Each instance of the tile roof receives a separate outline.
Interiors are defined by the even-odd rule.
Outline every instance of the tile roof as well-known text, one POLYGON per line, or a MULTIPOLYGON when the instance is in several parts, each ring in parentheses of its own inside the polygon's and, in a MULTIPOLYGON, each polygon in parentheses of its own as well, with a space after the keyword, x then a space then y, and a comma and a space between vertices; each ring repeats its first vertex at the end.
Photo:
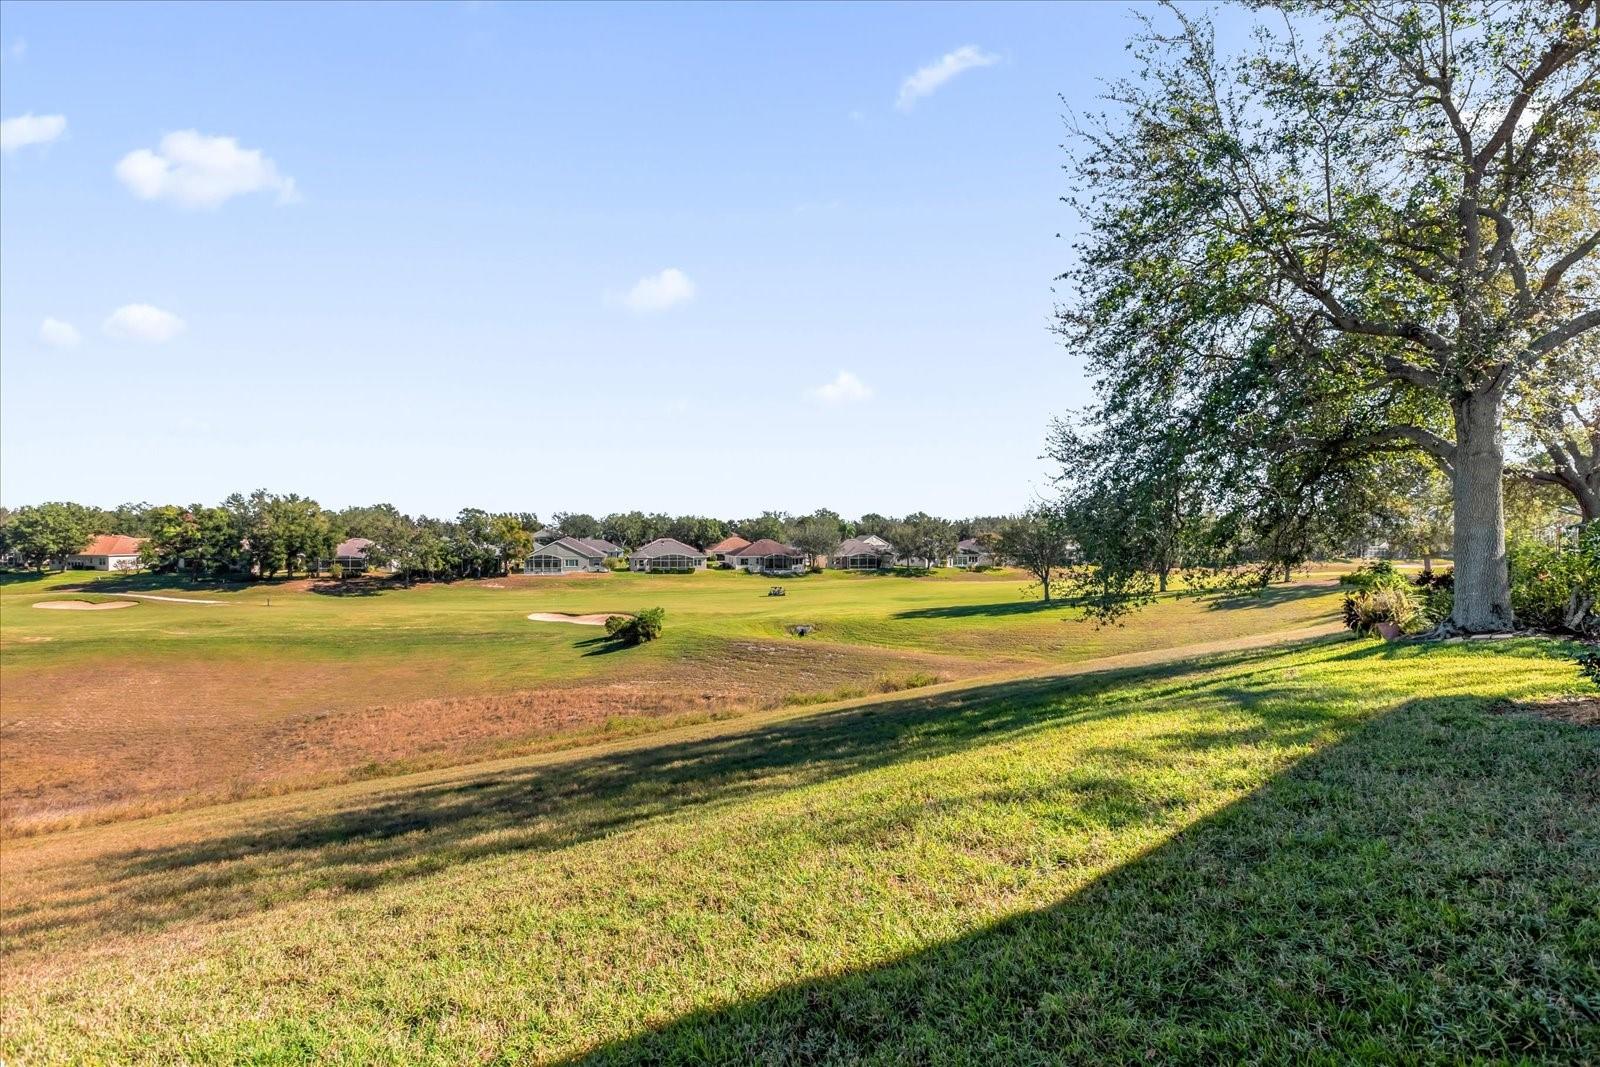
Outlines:
POLYGON ((79 551, 77 555, 94 556, 124 556, 137 555, 146 538, 122 535, 98 534, 93 537, 87 546, 79 551))
POLYGON ((603 549, 598 548, 582 539, 566 537, 562 537, 547 544, 536 546, 533 556, 558 545, 588 559, 595 559, 604 557, 606 553, 603 549))
POLYGON ((708 554, 725 553, 735 552, 746 547, 751 543, 747 540, 737 535, 730 535, 707 549, 708 554))
POLYGON ((865 538, 850 538, 841 543, 832 555, 840 557, 846 557, 860 555, 877 555, 894 554, 891 546, 880 538, 872 537, 865 538))
POLYGON ((796 547, 784 544, 769 538, 764 538, 748 545, 744 548, 730 554, 736 557, 763 557, 776 555, 797 556, 805 556, 804 552, 796 547))
POLYGON ((703 557, 704 553, 694 547, 671 538, 658 538, 634 551, 631 557, 648 559, 669 555, 683 555, 697 557, 703 557))
POLYGON ((369 548, 373 543, 369 538, 354 537, 341 542, 334 550, 335 558, 366 557, 369 548))

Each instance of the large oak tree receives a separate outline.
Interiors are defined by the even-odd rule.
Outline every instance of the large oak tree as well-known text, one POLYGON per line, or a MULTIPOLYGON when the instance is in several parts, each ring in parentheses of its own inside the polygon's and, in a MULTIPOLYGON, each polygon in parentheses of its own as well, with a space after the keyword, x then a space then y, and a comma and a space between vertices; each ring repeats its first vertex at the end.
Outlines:
POLYGON ((1571 346, 1600 325, 1597 278, 1600 100, 1596 69, 1600 6, 1593 0, 1559 3, 1289 3, 1257 5, 1261 30, 1244 56, 1219 57, 1209 23, 1176 10, 1148 24, 1137 43, 1140 75, 1111 87, 1109 114, 1080 123, 1073 196, 1086 224, 1062 326, 1087 354, 1107 393, 1155 376, 1197 411, 1234 411, 1231 419, 1200 421, 1222 436, 1254 430, 1247 452, 1333 475, 1374 450, 1418 449, 1443 470, 1452 484, 1456 586, 1454 629, 1495 632, 1512 624, 1501 501, 1508 402, 1570 365, 1571 346))

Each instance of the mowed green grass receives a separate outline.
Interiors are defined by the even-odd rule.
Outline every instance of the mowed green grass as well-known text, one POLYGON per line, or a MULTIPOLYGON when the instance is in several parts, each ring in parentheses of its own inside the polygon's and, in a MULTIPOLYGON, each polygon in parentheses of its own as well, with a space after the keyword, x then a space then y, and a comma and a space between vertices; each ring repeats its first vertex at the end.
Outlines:
POLYGON ((1250 613, 1274 612, 1273 625, 1302 625, 1333 617, 1337 597, 1326 581, 1274 587, 1257 596, 1168 598, 1158 613, 1109 629, 1063 625, 1081 616, 1075 609, 1041 603, 1020 571, 969 574, 944 570, 925 577, 826 573, 782 580, 710 570, 692 575, 605 574, 568 578, 515 578, 387 588, 369 595, 329 596, 272 583, 220 586, 155 576, 126 579, 83 572, 17 577, 0 586, 0 624, 8 638, 1 663, 21 671, 121 657, 294 657, 305 661, 374 663, 440 660, 453 673, 520 684, 604 669, 606 657, 593 655, 595 631, 525 620, 529 612, 606 613, 661 606, 667 611, 667 640, 631 655, 666 657, 702 641, 790 640, 790 626, 810 623, 818 628, 809 641, 929 652, 982 659, 1000 655, 1016 661, 1095 658, 1113 652, 1259 632, 1250 613), (33 611, 32 604, 49 599, 113 599, 117 589, 224 602, 216 607, 143 601, 135 608, 112 612, 33 611), (765 595, 774 584, 787 588, 784 598, 765 595))
POLYGON ((295 582, 220 586, 158 576, 119 577, 76 572, 43 577, 11 576, 0 586, 0 672, 0 819, 9 830, 33 832, 210 802, 539 750, 791 703, 809 703, 943 680, 1011 674, 1115 654, 1234 639, 1335 622, 1339 592, 1326 577, 1245 596, 1168 598, 1121 627, 1097 629, 1063 604, 1042 605, 1018 572, 907 577, 828 573, 781 581, 723 571, 677 576, 620 573, 567 578, 514 578, 399 588, 295 582), (529 612, 609 613, 658 606, 667 610, 665 637, 647 646, 619 650, 597 628, 527 620, 529 612), (112 612, 43 611, 33 606, 49 599, 108 599, 121 591, 219 601, 211 604, 152 601, 112 612), (803 639, 790 631, 803 623, 816 629, 803 639), (789 595, 767 596, 780 583, 789 595))
POLYGON ((1600 732, 1499 710, 1499 703, 1574 691, 1581 684, 1571 660, 1541 641, 1421 647, 1324 638, 1307 644, 1070 677, 969 684, 833 710, 703 726, 603 749, 328 790, 31 839, 9 848, 3 1052, 17 1063, 527 1063, 583 1058, 619 1063, 1349 1062, 1586 1061, 1600 1048, 1600 732))

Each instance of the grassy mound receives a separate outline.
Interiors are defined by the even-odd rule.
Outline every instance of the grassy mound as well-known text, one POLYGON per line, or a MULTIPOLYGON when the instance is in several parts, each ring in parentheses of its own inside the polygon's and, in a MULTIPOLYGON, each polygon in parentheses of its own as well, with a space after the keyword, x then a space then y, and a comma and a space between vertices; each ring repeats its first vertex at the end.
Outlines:
POLYGON ((335 789, 23 842, 9 853, 3 1053, 15 1062, 376 1063, 551 1062, 588 1055, 602 1062, 923 1062, 1528 1058, 1570 1062, 1597 1048, 1596 961, 1600 945, 1600 732, 1495 709, 1575 688, 1576 670, 1537 642, 1424 648, 1329 640, 1296 651, 1244 651, 1197 662, 878 697, 857 707, 754 724, 734 721, 599 750, 335 789))

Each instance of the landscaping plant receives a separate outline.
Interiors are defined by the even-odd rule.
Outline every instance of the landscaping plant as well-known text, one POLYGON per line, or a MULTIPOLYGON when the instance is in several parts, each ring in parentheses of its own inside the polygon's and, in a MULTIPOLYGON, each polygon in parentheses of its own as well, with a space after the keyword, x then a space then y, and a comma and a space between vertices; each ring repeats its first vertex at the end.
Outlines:
POLYGON ((665 613, 663 608, 657 607, 643 610, 631 617, 614 615, 606 618, 605 627, 608 636, 627 645, 636 645, 654 640, 659 637, 663 629, 665 613))

